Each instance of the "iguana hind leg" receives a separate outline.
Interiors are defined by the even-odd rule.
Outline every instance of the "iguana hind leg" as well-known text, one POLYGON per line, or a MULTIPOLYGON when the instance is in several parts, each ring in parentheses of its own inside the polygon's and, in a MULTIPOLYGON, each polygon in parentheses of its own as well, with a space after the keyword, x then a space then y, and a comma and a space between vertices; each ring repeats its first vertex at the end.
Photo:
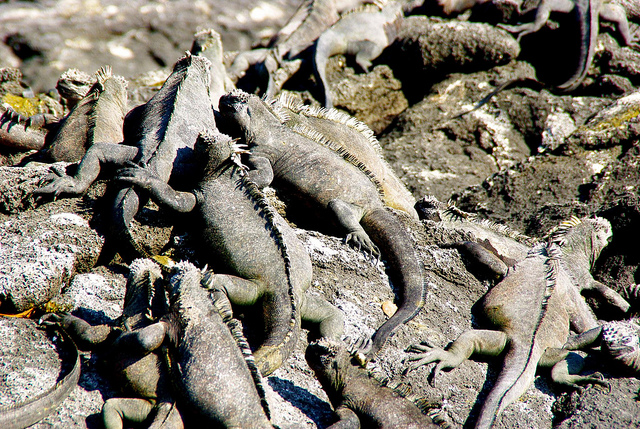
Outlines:
POLYGON ((361 209, 352 204, 337 199, 330 201, 327 208, 334 214, 336 220, 347 233, 344 241, 362 251, 368 252, 374 255, 379 255, 379 249, 373 242, 360 224, 360 220, 362 217, 361 209))
POLYGON ((105 429, 123 429, 125 420, 134 423, 142 423, 148 418, 155 405, 149 400, 138 398, 110 398, 104 404, 102 410, 102 416, 105 429))
POLYGON ((569 13, 574 7, 574 3, 570 0, 542 0, 537 9, 535 18, 533 22, 519 25, 512 25, 498 24, 498 27, 503 29, 511 33, 518 33, 517 39, 519 42, 522 36, 537 32, 546 24, 549 19, 551 12, 558 12, 569 13))
POLYGON ((505 349, 507 342, 507 336, 504 332, 489 330, 471 330, 465 332, 457 339, 445 350, 431 346, 427 344, 415 345, 410 346, 407 351, 415 354, 415 356, 410 356, 407 360, 414 363, 410 365, 409 370, 434 362, 438 362, 433 371, 431 379, 433 385, 436 378, 442 369, 450 369, 455 368, 474 354, 479 354, 493 356, 499 355, 505 349))
POLYGON ((344 317, 342 311, 328 302, 323 296, 311 295, 307 292, 301 310, 301 317, 303 321, 311 323, 318 326, 319 336, 339 340, 344 331, 344 317))
MULTIPOLYGON (((580 391, 584 388, 578 384, 597 384, 605 387, 610 388, 609 384, 600 373, 596 373, 589 375, 581 375, 577 374, 584 368, 584 357, 574 352, 569 352, 559 349, 552 349, 545 351, 544 360, 548 361, 549 354, 553 354, 556 350, 560 350, 567 355, 554 365, 551 370, 551 377, 553 381, 561 385, 580 391)), ((544 362, 541 358, 541 364, 544 362)))

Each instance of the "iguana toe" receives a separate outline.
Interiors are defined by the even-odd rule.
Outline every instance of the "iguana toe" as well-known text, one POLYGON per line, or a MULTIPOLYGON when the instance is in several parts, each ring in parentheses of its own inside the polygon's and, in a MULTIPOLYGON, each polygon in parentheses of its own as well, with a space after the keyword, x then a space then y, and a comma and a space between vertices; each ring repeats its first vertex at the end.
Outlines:
POLYGON ((345 239, 345 243, 349 244, 355 248, 360 251, 361 250, 366 253, 370 253, 371 255, 376 256, 380 255, 380 252, 377 246, 372 242, 364 231, 357 231, 347 234, 345 239))

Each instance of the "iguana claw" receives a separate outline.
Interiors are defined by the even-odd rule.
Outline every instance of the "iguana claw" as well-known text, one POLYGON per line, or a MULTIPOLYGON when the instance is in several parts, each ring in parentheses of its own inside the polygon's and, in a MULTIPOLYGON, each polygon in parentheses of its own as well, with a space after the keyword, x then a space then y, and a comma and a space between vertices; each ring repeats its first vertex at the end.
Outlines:
POLYGON ((355 247, 358 251, 362 251, 376 257, 380 255, 380 252, 378 248, 370 239, 364 231, 355 231, 348 234, 345 239, 345 243, 355 247))

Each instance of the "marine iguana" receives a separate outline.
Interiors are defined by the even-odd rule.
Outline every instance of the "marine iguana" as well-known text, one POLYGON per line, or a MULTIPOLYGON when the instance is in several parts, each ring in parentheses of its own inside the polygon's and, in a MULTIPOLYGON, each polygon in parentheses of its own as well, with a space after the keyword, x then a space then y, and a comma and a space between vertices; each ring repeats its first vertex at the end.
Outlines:
POLYGON ((320 143, 337 152, 345 159, 365 172, 380 191, 384 203, 388 206, 406 213, 417 221, 418 215, 414 207, 416 200, 383 157, 380 145, 370 128, 364 123, 349 115, 338 110, 305 105, 298 99, 283 93, 272 104, 273 109, 276 114, 280 113, 280 120, 295 132, 320 143))
POLYGON ((0 407, 0 425, 6 429, 21 429, 32 425, 38 422, 47 416, 57 408, 69 395, 77 384, 81 373, 80 355, 76 346, 64 329, 60 328, 59 329, 65 344, 72 350, 73 365, 70 371, 54 386, 41 394, 22 403, 9 406, 0 407))
POLYGON ((107 399, 102 408, 102 419, 106 429, 123 428, 123 420, 133 423, 150 422, 150 427, 154 424, 164 424, 166 428, 183 428, 182 420, 170 391, 169 374, 163 362, 162 350, 151 351, 159 346, 155 343, 144 343, 148 335, 159 328, 150 326, 167 314, 168 310, 160 266, 148 259, 138 259, 131 262, 122 314, 119 326, 101 325, 92 326, 85 321, 70 314, 61 315, 53 313, 45 314, 41 319, 41 324, 61 326, 69 332, 77 342, 85 348, 101 350, 108 353, 106 357, 112 369, 112 374, 123 393, 131 397, 113 398, 107 399))
POLYGON ((600 326, 589 330, 571 338, 567 341, 563 347, 566 350, 577 350, 589 347, 600 346, 602 352, 611 358, 617 363, 621 363, 631 372, 637 376, 640 375, 640 323, 638 319, 631 319, 624 321, 616 321, 606 322, 600 326))
POLYGON ((417 257, 410 236, 397 217, 386 208, 376 187, 365 173, 334 151, 293 131, 281 123, 270 107, 258 97, 236 89, 220 99, 220 112, 230 125, 235 124, 251 151, 247 163, 255 169, 249 172, 250 177, 262 188, 272 182, 311 209, 310 214, 321 216, 328 214, 331 221, 346 232, 346 242, 371 253, 378 254, 376 245, 380 246, 386 258, 393 282, 397 285, 401 296, 398 311, 377 330, 369 344, 361 349, 362 360, 370 360, 378 353, 388 339, 400 326, 413 318, 423 306, 425 293, 424 267, 417 257))
MULTIPOLYGON (((418 354, 409 358, 413 368, 433 362, 438 362, 433 371, 434 380, 442 369, 457 367, 474 353, 497 356, 505 352, 504 366, 480 411, 475 428, 490 428, 504 408, 517 399, 533 382, 537 366, 553 366, 551 377, 557 382, 576 389, 578 383, 606 383, 598 377, 574 375, 580 369, 581 357, 562 348, 569 335, 570 327, 581 333, 598 326, 595 317, 580 293, 583 289, 606 287, 592 278, 590 271, 603 248, 607 245, 611 237, 611 224, 603 218, 583 219, 574 218, 562 223, 550 235, 548 241, 532 248, 527 257, 508 270, 507 276, 484 296, 481 302, 483 313, 496 329, 466 331, 445 350, 423 345, 413 345, 407 350, 418 354)), ((628 303, 609 288, 605 295, 625 312, 628 308, 628 303)))
POLYGON ((111 67, 107 66, 96 72, 96 81, 85 96, 76 104, 67 116, 60 120, 57 126, 47 133, 41 155, 43 159, 49 162, 65 161, 70 162, 77 162, 82 158, 88 148, 97 142, 119 142, 123 140, 123 123, 127 108, 127 83, 122 77, 112 75, 111 67))
POLYGON ((439 427, 412 402, 393 389, 384 385, 369 374, 369 372, 352 359, 344 343, 322 339, 310 344, 306 350, 305 357, 309 365, 313 370, 328 396, 339 419, 330 428, 354 429, 359 427, 386 429, 412 429, 435 428, 439 427))
POLYGON ((577 88, 584 79, 591 64, 596 48, 596 42, 599 31, 599 19, 601 19, 615 23, 625 45, 640 51, 640 44, 635 42, 630 32, 625 9, 620 5, 608 3, 603 0, 542 0, 537 8, 535 20, 531 23, 512 26, 499 23, 499 27, 516 34, 518 41, 525 35, 539 31, 547 22, 551 12, 573 13, 578 24, 580 45, 578 47, 580 55, 577 66, 573 74, 563 83, 556 85, 557 89, 563 91, 571 91, 577 88))
POLYGON ((211 80, 209 90, 212 105, 215 109, 218 105, 219 98, 226 93, 234 89, 235 86, 227 74, 223 61, 223 47, 220 34, 213 29, 205 29, 195 34, 191 49, 192 55, 198 55, 206 57, 211 62, 211 80))
MULTIPOLYGON (((45 144, 45 138, 48 132, 52 131, 60 125, 60 117, 50 113, 41 113, 28 117, 23 116, 8 106, 0 118, 0 145, 11 148, 25 151, 42 149, 45 144)), ((84 98, 95 83, 96 79, 76 69, 69 69, 63 73, 56 84, 56 88, 60 96, 61 102, 67 109, 72 110, 80 100, 84 98)))
MULTIPOLYGON (((36 190, 36 194, 51 194, 55 197, 62 193, 79 194, 85 191, 98 176, 102 164, 109 163, 121 166, 128 162, 132 162, 150 171, 165 182, 188 177, 188 165, 193 162, 193 146, 200 130, 215 128, 215 119, 209 96, 210 62, 205 57, 188 53, 175 64, 172 73, 161 88, 147 103, 137 107, 128 113, 125 119, 123 144, 109 143, 98 143, 91 146, 79 164, 73 177, 54 172, 59 176, 46 185, 36 190)), ((118 192, 113 206, 111 235, 120 246, 117 251, 127 259, 149 254, 132 236, 128 226, 140 207, 140 197, 133 188, 124 188, 118 192)))
POLYGON ((193 231, 201 239, 199 245, 205 262, 221 273, 206 276, 209 289, 225 293, 233 304, 245 306, 262 303, 263 310, 265 338, 254 354, 257 364, 263 375, 268 375, 280 366, 290 355, 299 336, 301 320, 318 323, 321 336, 339 338, 343 331, 342 313, 321 297, 305 294, 311 283, 312 269, 310 257, 287 223, 269 206, 259 190, 247 177, 242 166, 233 163, 239 155, 234 152, 231 138, 220 133, 204 133, 199 136, 195 146, 196 157, 202 164, 197 170, 202 177, 191 192, 176 192, 167 184, 140 168, 123 169, 116 178, 147 190, 154 200, 179 212, 194 212, 193 231))
POLYGON ((160 344, 164 341, 168 341, 169 357, 173 380, 178 394, 180 407, 185 410, 185 418, 189 424, 208 425, 215 424, 231 428, 273 428, 269 421, 269 414, 259 371, 256 367, 248 345, 242 334, 241 324, 227 313, 219 310, 216 302, 212 302, 207 291, 202 287, 203 273, 191 263, 182 262, 175 265, 169 284, 166 288, 171 306, 169 315, 150 327, 156 328, 144 339, 146 344, 160 344))
POLYGON ((298 58, 301 53, 311 46, 320 35, 338 20, 341 12, 354 8, 364 2, 360 0, 344 1, 328 0, 304 0, 289 20, 270 41, 266 48, 259 48, 239 53, 234 59, 230 67, 230 74, 236 82, 245 75, 252 66, 263 76, 267 76, 268 82, 265 94, 272 97, 277 93, 291 76, 299 70, 301 62, 298 58))
POLYGON ((500 281, 507 272, 508 268, 525 258, 530 250, 538 241, 505 226, 479 217, 472 213, 463 211, 451 203, 442 203, 430 194, 417 201, 416 208, 427 229, 434 232, 442 227, 451 236, 456 237, 454 242, 439 244, 443 248, 454 248, 464 255, 473 267, 472 271, 500 281))
POLYGON ((382 52, 397 36, 398 28, 403 17, 402 7, 399 1, 391 0, 381 8, 374 6, 365 7, 347 14, 320 35, 317 40, 314 47, 313 62, 314 72, 318 79, 317 83, 324 95, 324 107, 333 107, 333 97, 329 89, 326 77, 326 69, 328 60, 331 56, 340 54, 355 55, 355 62, 367 73, 371 65, 371 61, 378 57, 382 52))

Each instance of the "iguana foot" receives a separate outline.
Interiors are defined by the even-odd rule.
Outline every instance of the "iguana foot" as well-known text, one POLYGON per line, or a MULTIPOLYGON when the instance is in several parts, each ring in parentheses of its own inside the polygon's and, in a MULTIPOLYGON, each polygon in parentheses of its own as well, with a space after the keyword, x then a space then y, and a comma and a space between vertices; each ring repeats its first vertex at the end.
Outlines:
POLYGON ((640 311, 640 284, 624 286, 623 285, 622 296, 630 303, 632 311, 640 311))
POLYGON ((432 346, 425 342, 409 346, 405 351, 411 353, 415 353, 415 356, 411 356, 406 359, 406 361, 413 362, 404 372, 406 373, 419 367, 434 362, 438 362, 431 374, 429 378, 429 383, 435 388, 435 380, 442 369, 449 369, 458 367, 464 359, 462 359, 455 354, 440 348, 432 346))
POLYGON ((135 185, 143 189, 149 189, 153 183, 159 180, 156 176, 147 170, 133 163, 128 162, 124 168, 119 169, 115 177, 115 180, 128 183, 132 185, 135 185))
POLYGON ((53 174, 49 174, 43 181, 47 185, 37 188, 33 193, 37 195, 44 195, 53 194, 54 201, 59 195, 64 193, 77 195, 85 191, 87 189, 82 189, 74 178, 69 176, 55 168, 51 168, 53 174))
POLYGON ((366 367, 366 365, 369 361, 371 359, 368 355, 372 348, 373 343, 370 337, 363 337, 365 336, 353 339, 348 337, 344 340, 348 343, 347 350, 355 359, 362 367, 366 367))
POLYGON ((611 391, 611 386, 609 382, 605 380, 603 374, 596 372, 591 375, 584 376, 580 375, 569 375, 564 377, 561 381, 557 380, 553 380, 561 384, 577 390, 578 392, 582 392, 585 388, 579 384, 588 384, 599 385, 607 388, 610 393, 611 391))
POLYGON ((355 231, 348 234, 345 239, 345 243, 349 244, 357 249, 376 257, 380 256, 380 252, 378 248, 370 239, 367 234, 363 231, 355 231))

